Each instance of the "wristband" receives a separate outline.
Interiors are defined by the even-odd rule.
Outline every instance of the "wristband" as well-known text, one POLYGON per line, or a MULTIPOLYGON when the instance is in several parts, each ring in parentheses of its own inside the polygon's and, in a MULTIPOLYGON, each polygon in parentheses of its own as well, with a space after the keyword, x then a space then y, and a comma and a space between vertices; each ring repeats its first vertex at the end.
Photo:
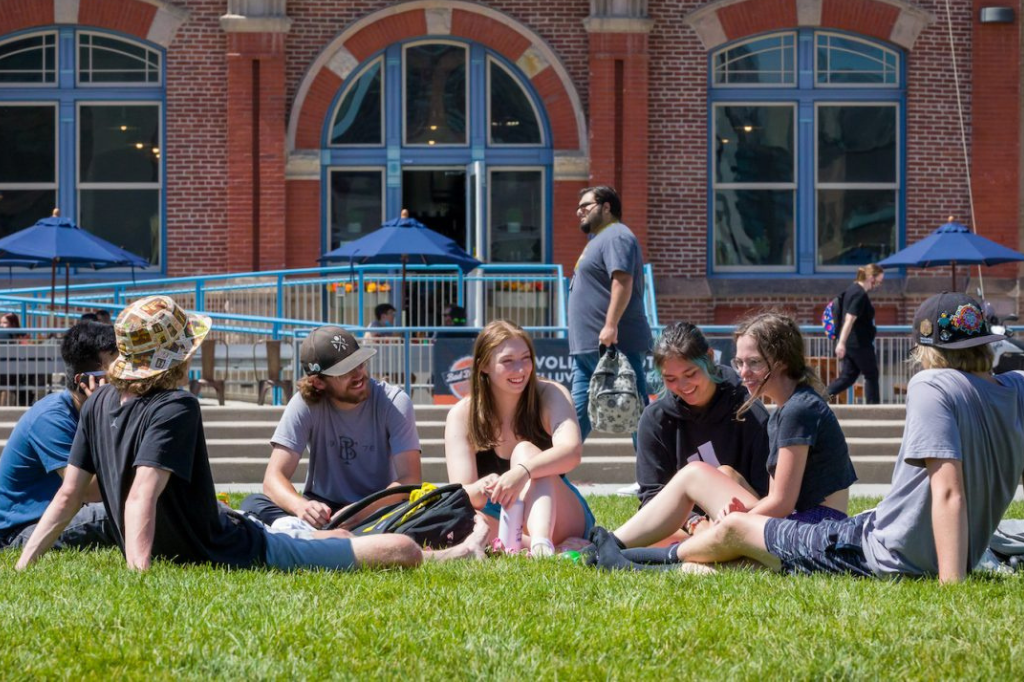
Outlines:
POLYGON ((530 471, 522 462, 518 463, 518 466, 522 467, 526 472, 528 476, 529 479, 532 480, 532 475, 530 471))

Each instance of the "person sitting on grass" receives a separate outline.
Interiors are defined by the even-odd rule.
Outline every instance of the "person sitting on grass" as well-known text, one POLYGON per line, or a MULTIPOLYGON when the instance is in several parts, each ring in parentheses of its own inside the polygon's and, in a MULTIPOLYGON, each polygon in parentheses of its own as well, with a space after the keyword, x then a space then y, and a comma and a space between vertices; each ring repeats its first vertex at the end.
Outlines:
MULTIPOLYGON (((718 563, 747 557, 777 571, 792 573, 842 573, 860 576, 937 576, 942 583, 959 582, 978 564, 1000 519, 1012 501, 1024 465, 1024 373, 1018 371, 992 375, 993 352, 988 344, 1006 337, 992 333, 979 303, 965 294, 944 292, 924 301, 914 318, 912 359, 922 369, 908 382, 905 429, 889 492, 876 508, 844 520, 828 520, 815 525, 750 513, 731 513, 711 530, 680 545, 676 559, 685 562, 718 563)), ((607 543, 605 548, 610 556, 619 551, 613 542, 607 543)), ((684 564, 684 569, 710 570, 697 564, 684 564)))
POLYGON ((495 535, 500 509, 523 500, 524 532, 530 536, 533 556, 551 556, 556 545, 571 537, 585 537, 593 524, 593 514, 582 496, 566 477, 581 461, 582 442, 573 404, 568 391, 558 383, 538 378, 535 371, 535 351, 529 335, 514 323, 499 320, 486 325, 475 342, 470 381, 470 395, 461 399, 448 413, 445 431, 446 460, 449 480, 465 485, 475 508, 488 519, 491 537, 495 535))
MULTIPOLYGON (((18 421, 0 456, 0 548, 24 546, 49 503, 61 486, 83 403, 104 380, 104 369, 118 356, 112 327, 94 322, 78 322, 66 332, 61 344, 61 355, 66 367, 66 390, 48 395, 34 404, 18 421)), ((55 543, 55 548, 103 546, 111 546, 115 543, 111 525, 100 500, 98 489, 94 484, 87 493, 84 504, 55 543)))
POLYGON ((637 430, 636 474, 641 508, 651 502, 679 470, 691 462, 704 462, 726 473, 749 491, 760 497, 768 493, 767 457, 768 453, 767 431, 768 412, 758 400, 750 405, 743 419, 736 416, 749 395, 733 370, 715 365, 713 352, 700 329, 688 322, 677 322, 666 327, 656 343, 653 352, 654 363, 663 378, 665 393, 643 412, 637 430))
POLYGON ((135 302, 119 314, 114 327, 120 355, 108 369, 110 385, 99 388, 85 404, 62 486, 43 515, 17 563, 19 571, 29 567, 48 550, 77 511, 95 475, 117 542, 131 570, 148 570, 154 557, 178 563, 212 564, 235 568, 263 566, 285 570, 305 568, 350 569, 357 567, 416 566, 425 559, 482 558, 487 525, 481 523, 461 545, 435 552, 423 552, 413 539, 399 534, 352 538, 348 531, 271 531, 266 525, 217 503, 199 404, 195 397, 179 388, 186 380, 190 360, 209 330, 210 318, 187 314, 167 296, 153 296, 135 302))
POLYGON ((604 528, 596 528, 592 538, 596 546, 598 565, 608 568, 632 568, 630 561, 664 564, 695 538, 671 545, 670 549, 634 550, 624 557, 608 547, 642 547, 654 544, 678 530, 697 504, 717 521, 734 511, 747 511, 768 517, 794 519, 814 524, 825 519, 846 519, 849 486, 856 480, 845 437, 834 413, 825 401, 824 386, 814 370, 805 363, 803 337, 795 320, 769 311, 742 322, 735 331, 736 352, 733 363, 750 395, 737 414, 740 419, 763 395, 777 406, 767 422, 768 447, 767 470, 770 477, 768 493, 762 498, 734 478, 702 460, 685 465, 650 503, 611 535, 604 528))

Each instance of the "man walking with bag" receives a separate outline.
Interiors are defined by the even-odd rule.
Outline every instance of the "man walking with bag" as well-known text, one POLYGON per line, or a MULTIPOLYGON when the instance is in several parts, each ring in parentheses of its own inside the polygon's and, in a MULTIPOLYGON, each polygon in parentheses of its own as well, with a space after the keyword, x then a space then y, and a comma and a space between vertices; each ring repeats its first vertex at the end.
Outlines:
POLYGON ((606 186, 596 186, 581 191, 577 212, 581 230, 590 240, 577 261, 571 285, 568 306, 569 351, 573 361, 572 395, 576 409, 582 436, 585 440, 592 428, 588 413, 588 395, 590 381, 598 362, 600 346, 615 346, 626 358, 636 373, 637 387, 644 405, 648 402, 644 360, 651 347, 651 332, 643 308, 644 275, 641 247, 634 233, 621 222, 621 201, 615 190, 606 186))

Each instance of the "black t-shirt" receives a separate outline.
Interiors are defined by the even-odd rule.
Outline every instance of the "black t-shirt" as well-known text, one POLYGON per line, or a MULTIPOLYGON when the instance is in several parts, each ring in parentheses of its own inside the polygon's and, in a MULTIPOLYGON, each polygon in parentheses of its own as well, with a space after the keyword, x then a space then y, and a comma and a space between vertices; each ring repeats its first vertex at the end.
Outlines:
POLYGON ((846 314, 852 314, 856 318, 846 344, 847 348, 861 348, 871 346, 876 336, 875 317, 875 310, 866 291, 856 282, 849 286, 844 293, 842 311, 844 321, 846 314))
POLYGON ((642 506, 652 500, 676 473, 692 460, 730 466, 740 473, 761 497, 768 493, 767 459, 768 445, 766 429, 769 414, 761 402, 756 402, 740 421, 736 418, 737 409, 749 398, 746 389, 727 381, 718 385, 710 403, 702 410, 694 409, 674 395, 668 392, 645 409, 639 423, 637 436, 636 475, 640 487, 639 496, 642 506))
POLYGON ((856 481, 856 475, 849 454, 845 436, 833 411, 810 386, 804 384, 799 386, 790 398, 773 412, 768 422, 769 452, 767 466, 769 473, 774 476, 778 461, 779 449, 783 447, 804 445, 808 446, 808 456, 795 509, 799 512, 818 505, 831 494, 849 487, 856 481))
POLYGON ((97 476, 104 505, 116 529, 117 540, 123 554, 125 533, 124 506, 134 480, 135 466, 148 466, 169 471, 171 475, 157 503, 153 555, 181 563, 214 563, 240 568, 263 564, 265 560, 265 532, 254 523, 219 504, 216 498, 198 401, 190 394, 180 390, 158 391, 142 397, 134 397, 121 404, 121 394, 112 386, 103 386, 85 403, 68 462, 97 476))

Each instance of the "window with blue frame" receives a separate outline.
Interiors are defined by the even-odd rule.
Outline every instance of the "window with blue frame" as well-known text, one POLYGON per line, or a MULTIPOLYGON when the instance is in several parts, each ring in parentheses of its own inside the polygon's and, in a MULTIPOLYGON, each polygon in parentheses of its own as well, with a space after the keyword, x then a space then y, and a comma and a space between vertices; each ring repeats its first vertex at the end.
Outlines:
POLYGON ((902 233, 904 80, 902 53, 890 46, 851 35, 825 31, 799 30, 760 36, 729 45, 711 54, 709 67, 710 137, 710 263, 714 273, 775 272, 807 274, 847 269, 882 259, 897 250, 902 233))
POLYGON ((163 215, 163 53, 139 41, 109 34, 68 27, 22 34, 0 40, 0 149, 6 150, 0 157, 0 237, 24 228, 60 208, 63 215, 74 216, 82 227, 162 267, 163 215))
POLYGON ((405 209, 415 218, 491 262, 544 262, 549 256, 551 151, 550 134, 538 98, 525 75, 498 55, 477 44, 446 39, 395 44, 364 62, 344 82, 324 132, 323 165, 325 196, 324 251, 367 234, 405 209))

